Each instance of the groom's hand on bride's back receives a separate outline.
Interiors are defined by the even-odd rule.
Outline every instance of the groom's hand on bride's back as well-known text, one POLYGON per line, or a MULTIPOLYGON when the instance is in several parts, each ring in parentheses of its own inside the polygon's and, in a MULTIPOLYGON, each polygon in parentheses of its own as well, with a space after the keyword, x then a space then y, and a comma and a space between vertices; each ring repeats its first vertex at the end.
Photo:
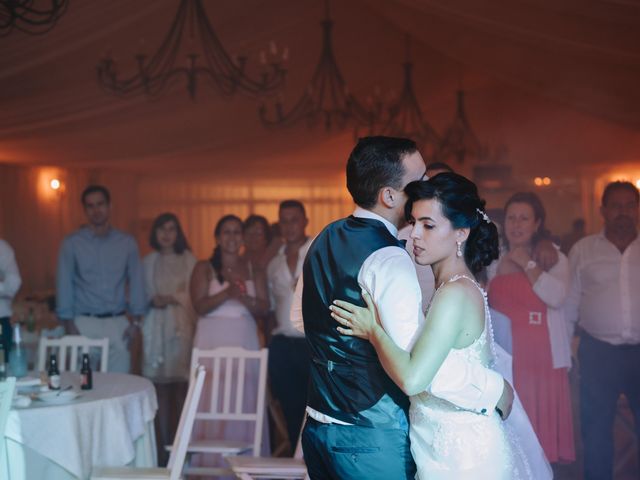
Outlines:
POLYGON ((512 386, 505 380, 503 380, 504 384, 502 395, 499 400, 496 406, 496 409, 501 416, 502 420, 506 420, 509 416, 513 405, 514 397, 514 392, 512 386))

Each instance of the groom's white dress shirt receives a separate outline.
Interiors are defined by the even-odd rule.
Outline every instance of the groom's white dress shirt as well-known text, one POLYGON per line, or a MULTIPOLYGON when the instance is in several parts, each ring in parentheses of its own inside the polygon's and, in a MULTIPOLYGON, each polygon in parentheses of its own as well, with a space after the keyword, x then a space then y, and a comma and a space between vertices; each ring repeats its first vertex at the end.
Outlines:
MULTIPOLYGON (((368 292, 376 305, 382 326, 392 339, 400 348, 409 351, 420 333, 424 322, 424 315, 422 309, 422 296, 414 265, 407 251, 397 246, 383 247, 372 253, 363 263, 358 275, 359 286, 368 292)), ((503 392, 503 379, 500 374, 476 364, 469 364, 460 360, 446 362, 438 372, 429 388, 429 392, 462 408, 480 413, 489 413, 493 411, 503 392)), ((302 313, 302 297, 303 283, 301 275, 293 299, 291 311, 292 325, 304 332, 302 313)), ((397 236, 398 232, 396 227, 384 218, 370 211, 358 207, 352 215, 356 217, 374 219, 382 222, 393 236, 397 236)), ((308 416, 324 423, 345 423, 307 407, 308 416)))

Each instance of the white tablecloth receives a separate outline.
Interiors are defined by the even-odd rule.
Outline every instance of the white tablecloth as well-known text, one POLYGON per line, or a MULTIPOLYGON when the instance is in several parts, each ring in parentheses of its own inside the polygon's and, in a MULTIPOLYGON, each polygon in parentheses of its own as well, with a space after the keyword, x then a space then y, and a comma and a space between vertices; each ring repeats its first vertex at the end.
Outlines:
MULTIPOLYGON (((37 480, 46 471, 49 480, 55 471, 57 477, 88 479, 94 466, 156 466, 157 460, 153 422, 157 409, 157 399, 153 384, 147 379, 131 375, 112 373, 94 373, 93 390, 83 391, 81 396, 71 402, 61 405, 46 404, 36 400, 27 408, 15 408, 10 411, 6 432, 8 451, 10 480, 37 480)), ((62 387, 72 384, 79 389, 79 374, 62 373, 62 387)))

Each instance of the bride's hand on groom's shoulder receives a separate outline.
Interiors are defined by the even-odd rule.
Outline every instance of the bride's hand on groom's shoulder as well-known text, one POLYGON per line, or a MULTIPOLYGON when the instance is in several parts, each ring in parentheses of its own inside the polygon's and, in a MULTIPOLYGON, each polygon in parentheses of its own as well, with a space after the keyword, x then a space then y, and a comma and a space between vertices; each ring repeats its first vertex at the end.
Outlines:
POLYGON ((363 292, 362 296, 367 306, 361 307, 342 300, 334 300, 333 304, 329 307, 331 311, 331 315, 341 326, 336 328, 342 335, 354 336, 366 339, 370 339, 379 322, 375 306, 370 296, 367 292, 363 292))

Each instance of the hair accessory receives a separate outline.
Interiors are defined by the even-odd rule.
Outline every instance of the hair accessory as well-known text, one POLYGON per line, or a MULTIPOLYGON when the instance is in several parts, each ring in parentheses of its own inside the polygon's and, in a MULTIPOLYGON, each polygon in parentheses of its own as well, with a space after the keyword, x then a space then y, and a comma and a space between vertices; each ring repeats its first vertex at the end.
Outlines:
POLYGON ((487 214, 482 210, 478 208, 476 208, 477 213, 481 215, 483 219, 486 223, 491 223, 491 220, 487 214))

